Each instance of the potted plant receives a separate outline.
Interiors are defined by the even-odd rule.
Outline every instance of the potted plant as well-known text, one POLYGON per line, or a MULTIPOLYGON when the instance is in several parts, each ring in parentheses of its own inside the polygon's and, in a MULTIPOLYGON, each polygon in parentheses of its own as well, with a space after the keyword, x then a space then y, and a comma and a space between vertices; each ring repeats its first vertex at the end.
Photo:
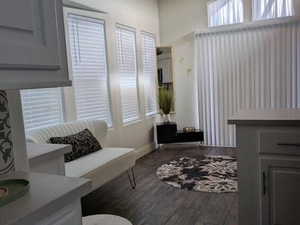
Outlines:
POLYGON ((162 116, 163 114, 164 122, 168 123, 169 121, 170 123, 170 112, 172 111, 173 103, 173 94, 169 89, 165 88, 160 88, 159 91, 159 105, 162 116))

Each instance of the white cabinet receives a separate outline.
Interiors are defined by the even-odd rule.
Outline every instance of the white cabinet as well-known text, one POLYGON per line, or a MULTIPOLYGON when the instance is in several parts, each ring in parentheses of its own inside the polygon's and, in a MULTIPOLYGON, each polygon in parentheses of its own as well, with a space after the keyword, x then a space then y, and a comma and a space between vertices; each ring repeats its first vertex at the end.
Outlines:
POLYGON ((294 225, 299 224, 300 218, 299 208, 300 204, 300 110, 279 110, 277 111, 246 111, 232 117, 228 123, 236 125, 238 152, 238 169, 239 191, 239 225, 294 225))
POLYGON ((36 88, 62 86, 67 86, 71 84, 68 77, 65 38, 63 22, 63 13, 62 0, 0 0, 0 89, 13 89, 36 88))
POLYGON ((68 205, 62 208, 57 210, 58 211, 51 215, 49 215, 44 219, 38 222, 34 221, 33 220, 31 224, 38 225, 82 225, 82 216, 81 203, 79 199, 76 201, 72 202, 68 205))
POLYGON ((272 158, 262 158, 260 161, 260 165, 261 171, 260 175, 261 183, 261 197, 260 199, 262 212, 261 210, 261 224, 268 225, 266 224, 279 225, 295 225, 299 223, 300 219, 299 209, 300 201, 300 159, 279 159, 274 157, 272 158))

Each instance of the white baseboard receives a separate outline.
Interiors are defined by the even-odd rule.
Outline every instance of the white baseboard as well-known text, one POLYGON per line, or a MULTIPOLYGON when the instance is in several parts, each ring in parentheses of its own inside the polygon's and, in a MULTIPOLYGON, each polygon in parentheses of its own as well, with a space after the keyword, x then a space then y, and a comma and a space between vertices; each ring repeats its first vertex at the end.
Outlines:
POLYGON ((137 159, 139 159, 146 155, 150 153, 155 149, 155 144, 153 143, 155 142, 144 145, 139 148, 138 148, 135 150, 137 154, 137 159))

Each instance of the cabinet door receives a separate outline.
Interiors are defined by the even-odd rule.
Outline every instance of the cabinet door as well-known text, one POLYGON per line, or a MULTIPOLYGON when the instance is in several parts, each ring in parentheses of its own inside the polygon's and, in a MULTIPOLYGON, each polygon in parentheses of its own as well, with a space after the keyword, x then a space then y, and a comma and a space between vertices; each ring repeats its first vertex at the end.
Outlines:
POLYGON ((79 198, 78 200, 69 202, 65 201, 66 206, 62 208, 57 208, 55 213, 48 215, 46 214, 49 212, 44 212, 44 217, 42 220, 38 221, 33 221, 27 224, 36 225, 82 225, 82 222, 81 203, 79 198))
POLYGON ((68 79, 66 50, 64 29, 62 0, 0 0, 0 89, 30 88, 64 86, 72 84, 68 79))
POLYGON ((299 208, 300 204, 300 160, 286 159, 261 159, 261 195, 262 193, 261 202, 261 215, 262 225, 294 225, 299 224, 300 218, 299 208))

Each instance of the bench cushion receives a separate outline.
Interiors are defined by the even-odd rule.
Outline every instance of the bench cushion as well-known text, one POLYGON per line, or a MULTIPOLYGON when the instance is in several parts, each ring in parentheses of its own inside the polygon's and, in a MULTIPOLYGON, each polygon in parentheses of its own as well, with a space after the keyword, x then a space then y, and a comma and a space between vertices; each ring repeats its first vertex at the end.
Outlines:
POLYGON ((136 158, 136 154, 134 149, 128 148, 103 148, 101 151, 95 152, 65 164, 66 176, 73 177, 84 177, 92 180, 93 184, 93 187, 98 187, 114 178, 118 176, 125 171, 131 168, 135 165, 136 158))

